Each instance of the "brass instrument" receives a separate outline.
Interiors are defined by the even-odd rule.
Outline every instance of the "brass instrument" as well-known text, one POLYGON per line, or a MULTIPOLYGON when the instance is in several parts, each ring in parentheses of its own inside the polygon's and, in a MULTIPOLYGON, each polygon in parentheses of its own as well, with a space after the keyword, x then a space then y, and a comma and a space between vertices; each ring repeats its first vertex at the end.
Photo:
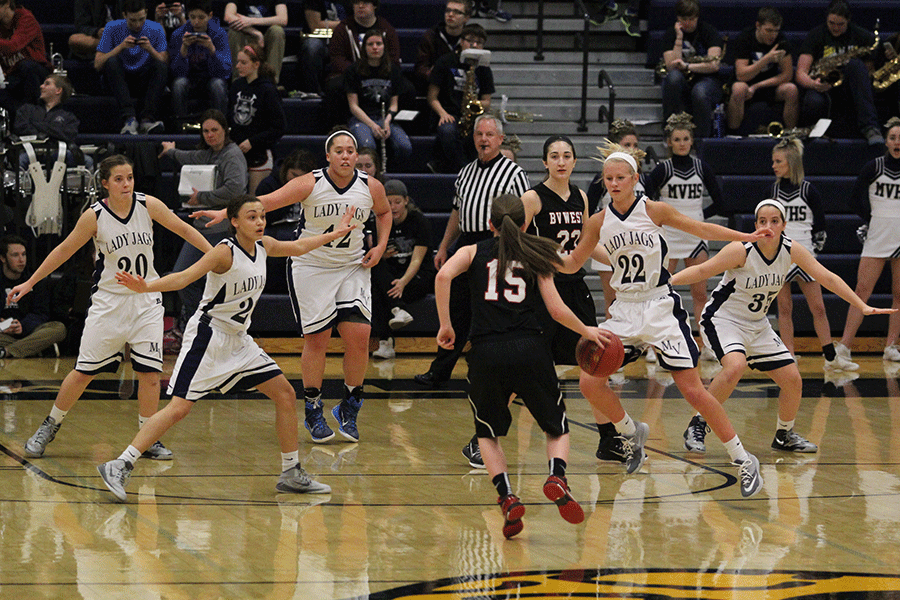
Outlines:
POLYGON ((477 95, 477 83, 475 75, 475 70, 476 66, 473 63, 466 72, 461 114, 459 122, 459 133, 464 138, 471 136, 475 119, 484 112, 484 108, 477 95))
POLYGON ((873 73, 873 87, 878 90, 885 90, 900 79, 900 57, 889 42, 884 42, 885 52, 889 59, 882 67, 873 73))
MULTIPOLYGON (((723 37, 723 45, 721 54, 717 56, 694 56, 682 59, 685 63, 692 64, 703 64, 715 62, 720 62, 724 57, 728 41, 728 37, 723 37)), ((656 76, 660 79, 664 78, 667 74, 668 69, 664 58, 658 63, 654 70, 656 76)), ((685 79, 690 82, 697 73, 689 71, 684 72, 685 79)))
POLYGON ((53 46, 52 42, 49 44, 50 56, 50 60, 52 67, 52 72, 57 75, 66 76, 67 72, 64 66, 64 59, 62 54, 58 53, 54 53, 53 46))
POLYGON ((501 97, 501 102, 499 115, 503 123, 516 122, 533 122, 537 118, 543 117, 541 114, 530 113, 522 111, 508 111, 506 108, 508 101, 508 96, 504 93, 501 97))
POLYGON ((310 38, 331 39, 333 32, 333 30, 329 28, 318 28, 309 33, 302 33, 299 37, 306 38, 310 38))
POLYGON ((876 49, 880 42, 880 32, 879 34, 880 19, 877 19, 875 27, 875 41, 871 47, 852 47, 843 53, 839 54, 832 54, 824 57, 815 62, 811 67, 809 71, 809 77, 831 85, 838 88, 843 82, 843 75, 841 68, 847 65, 850 60, 854 58, 859 58, 868 55, 876 49))
POLYGON ((796 127, 785 130, 783 124, 777 121, 773 121, 768 124, 765 131, 770 137, 777 138, 797 138, 804 139, 808 137, 812 129, 810 128, 802 128, 796 127))

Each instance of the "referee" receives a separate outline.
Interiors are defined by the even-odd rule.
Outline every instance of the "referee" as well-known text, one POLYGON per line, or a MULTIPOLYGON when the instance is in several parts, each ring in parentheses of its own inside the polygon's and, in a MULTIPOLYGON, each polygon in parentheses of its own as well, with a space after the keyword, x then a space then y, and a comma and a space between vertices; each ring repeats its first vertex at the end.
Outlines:
MULTIPOLYGON (((474 244, 492 236, 489 227, 490 202, 499 195, 510 194, 520 197, 531 187, 524 170, 500 153, 500 146, 504 139, 502 122, 496 116, 485 114, 475 119, 473 136, 478 158, 463 168, 456 179, 454 203, 447 226, 434 260, 436 269, 440 269, 448 257, 449 248, 458 240, 458 247, 474 244)), ((448 380, 468 338, 471 319, 471 304, 469 296, 469 282, 467 274, 463 273, 452 281, 450 301, 451 318, 457 335, 453 350, 438 348, 437 355, 427 372, 414 377, 415 382, 428 387, 436 387, 448 380)))

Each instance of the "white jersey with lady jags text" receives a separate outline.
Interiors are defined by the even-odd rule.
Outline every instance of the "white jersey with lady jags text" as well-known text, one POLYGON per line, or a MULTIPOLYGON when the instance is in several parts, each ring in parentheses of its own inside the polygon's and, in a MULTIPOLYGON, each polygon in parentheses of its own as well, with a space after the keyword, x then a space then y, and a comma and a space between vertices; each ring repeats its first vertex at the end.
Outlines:
POLYGON ((638 297, 668 283, 669 274, 665 267, 667 256, 667 245, 662 233, 662 227, 655 224, 647 213, 647 197, 637 193, 635 201, 625 215, 618 213, 611 203, 607 208, 600 234, 600 242, 610 256, 613 272, 611 284, 617 293, 617 298, 625 299, 630 295, 638 297))
POLYGON ((218 245, 224 244, 230 247, 232 255, 232 266, 227 272, 220 274, 210 271, 207 276, 203 297, 197 312, 201 321, 208 323, 213 328, 233 335, 246 333, 250 325, 251 316, 266 283, 266 262, 267 254, 261 240, 255 243, 255 256, 250 256, 240 245, 234 237, 221 240, 218 245))
POLYGON ((358 226, 345 236, 292 259, 298 264, 319 266, 327 268, 338 268, 360 263, 365 253, 363 226, 368 218, 373 205, 373 200, 368 186, 368 175, 357 170, 349 184, 343 188, 337 187, 327 174, 327 168, 313 171, 315 179, 314 187, 307 199, 302 202, 302 212, 297 231, 297 239, 331 232, 339 225, 348 206, 353 206, 354 213, 351 223, 358 226))
POLYGON ((702 319, 719 318, 739 323, 747 324, 767 319, 766 315, 770 305, 784 285, 786 276, 792 264, 791 255, 792 240, 782 235, 778 251, 772 260, 766 259, 756 244, 748 242, 743 245, 747 256, 743 267, 727 270, 713 292, 703 312, 702 319))
POLYGON ((92 293, 98 290, 116 294, 135 294, 125 286, 119 284, 115 278, 116 272, 123 271, 143 277, 147 281, 157 280, 158 276, 154 268, 153 238, 153 223, 146 206, 145 194, 134 192, 131 213, 124 219, 117 216, 104 201, 94 202, 90 208, 95 213, 97 221, 97 231, 94 237, 96 256, 92 293))

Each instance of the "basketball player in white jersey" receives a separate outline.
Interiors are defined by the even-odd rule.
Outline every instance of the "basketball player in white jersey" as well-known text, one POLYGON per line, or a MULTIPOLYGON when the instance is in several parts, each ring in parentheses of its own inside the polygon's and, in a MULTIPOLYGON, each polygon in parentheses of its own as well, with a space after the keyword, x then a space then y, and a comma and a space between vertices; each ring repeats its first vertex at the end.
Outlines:
POLYGON ((265 235, 265 210, 256 197, 242 194, 231 201, 226 209, 235 235, 222 241, 195 264, 184 270, 150 282, 137 275, 122 271, 116 274, 119 284, 134 292, 156 294, 180 289, 208 274, 202 301, 187 325, 182 346, 167 390, 173 396, 169 404, 150 419, 119 458, 100 465, 98 469, 106 485, 119 501, 126 501, 125 486, 137 460, 149 445, 187 415, 198 400, 215 390, 226 392, 232 388, 245 389, 256 388, 276 403, 276 429, 281 448, 282 472, 275 490, 287 493, 330 493, 330 487, 310 479, 300 465, 298 454, 296 399, 293 388, 276 364, 247 333, 253 311, 265 286, 267 256, 298 256, 347 235, 353 228, 349 223, 352 213, 348 211, 332 231, 290 242, 279 241, 265 235))
MULTIPOLYGON (((610 308, 610 318, 602 326, 620 337, 625 347, 625 363, 636 360, 647 345, 654 345, 660 366, 672 372, 673 380, 688 402, 705 415, 713 430, 725 445, 731 459, 739 470, 742 496, 748 497, 758 492, 762 486, 758 460, 745 450, 721 406, 702 384, 697 369, 699 350, 691 334, 687 314, 677 293, 672 289, 666 268, 667 246, 662 227, 667 225, 703 239, 752 242, 772 233, 768 228, 749 234, 689 218, 670 205, 635 195, 634 188, 639 178, 637 166, 643 151, 626 152, 616 145, 606 159, 603 169, 604 181, 612 200, 609 206, 592 216, 584 227, 578 246, 565 260, 564 273, 579 268, 591 254, 603 262, 609 262, 613 268, 612 284, 616 292, 616 300, 610 308)), ((627 472, 632 473, 640 468, 645 458, 643 448, 649 432, 647 424, 633 421, 623 408, 619 399, 608 385, 608 377, 593 377, 581 371, 580 386, 585 397, 611 420, 625 440, 627 472)))
MULTIPOLYGON (((368 345, 371 328, 371 290, 369 269, 378 263, 386 247, 392 222, 390 207, 382 183, 355 168, 358 157, 356 140, 348 131, 339 130, 328 136, 325 145, 328 167, 293 179, 278 190, 259 198, 268 211, 299 202, 303 210, 298 230, 299 239, 328 232, 339 223, 348 206, 354 209, 353 223, 359 226, 344 238, 334 241, 292 261, 289 285, 295 311, 304 339, 301 363, 306 409, 305 425, 315 443, 323 443, 335 435, 324 418, 321 392, 327 347, 333 328, 337 328, 345 347, 343 361, 345 391, 343 400, 331 410, 342 436, 353 442, 358 442, 357 416, 363 401, 363 383, 368 361, 368 345), (374 247, 366 251, 363 245, 363 226, 371 211, 376 215, 377 239, 374 247)), ((211 225, 225 217, 221 211, 200 211, 191 215, 212 217, 211 225)))
MULTIPOLYGON (((900 237, 896 234, 900 228, 900 149, 900 118, 892 117, 886 125, 886 154, 866 164, 859 174, 850 203, 856 213, 863 219, 864 225, 860 228, 863 247, 859 264, 855 293, 867 301, 887 263, 890 265, 892 282, 892 307, 900 309, 900 237)), ((841 341, 836 347, 839 353, 850 359, 850 348, 864 316, 852 306, 848 312, 841 341)), ((897 343, 900 336, 900 312, 890 316, 883 357, 887 361, 900 362, 900 347, 897 343)))
MULTIPOLYGON (((673 286, 700 281, 724 272, 724 276, 713 292, 701 318, 701 333, 706 344, 715 352, 723 367, 709 386, 709 392, 720 402, 727 400, 748 366, 767 373, 780 389, 777 426, 772 448, 791 452, 814 453, 818 447, 792 430, 802 397, 802 379, 792 354, 774 331, 767 317, 769 306, 782 289, 793 264, 866 315, 895 313, 896 309, 879 309, 866 305, 842 279, 822 266, 802 244, 795 243, 784 235, 787 216, 786 208, 776 200, 768 199, 760 202, 755 209, 757 229, 769 228, 777 235, 751 243, 732 242, 708 261, 673 274, 670 281, 673 286)), ((704 447, 692 451, 704 452, 704 447)))
MULTIPOLYGON (((109 197, 95 202, 81 215, 70 234, 47 257, 29 280, 9 291, 7 304, 28 293, 36 283, 59 268, 77 251, 93 238, 96 260, 91 300, 76 365, 62 383, 50 413, 25 445, 25 455, 34 458, 42 456, 47 446, 55 437, 65 417, 97 374, 104 372, 117 372, 125 345, 130 344, 132 365, 138 379, 139 427, 143 425, 158 409, 162 363, 163 308, 161 295, 137 295, 116 283, 115 272, 121 270, 140 275, 151 281, 158 278, 153 266, 153 222, 159 223, 205 253, 212 247, 199 232, 180 219, 157 198, 134 191, 133 164, 123 155, 113 155, 102 161, 99 168, 101 182, 109 197)), ((173 454, 154 437, 145 449, 145 457, 160 460, 170 460, 173 454)))

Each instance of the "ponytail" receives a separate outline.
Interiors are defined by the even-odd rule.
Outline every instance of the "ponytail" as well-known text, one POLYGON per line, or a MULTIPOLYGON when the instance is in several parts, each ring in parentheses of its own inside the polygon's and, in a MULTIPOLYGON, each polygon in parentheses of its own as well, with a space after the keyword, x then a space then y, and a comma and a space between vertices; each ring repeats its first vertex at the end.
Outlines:
POLYGON ((554 274, 563 261, 558 254, 559 245, 551 240, 523 232, 521 228, 525 221, 524 206, 520 198, 510 194, 504 194, 494 199, 491 208, 491 223, 498 234, 498 284, 504 279, 509 263, 518 263, 528 280, 535 280, 539 277, 554 274))

